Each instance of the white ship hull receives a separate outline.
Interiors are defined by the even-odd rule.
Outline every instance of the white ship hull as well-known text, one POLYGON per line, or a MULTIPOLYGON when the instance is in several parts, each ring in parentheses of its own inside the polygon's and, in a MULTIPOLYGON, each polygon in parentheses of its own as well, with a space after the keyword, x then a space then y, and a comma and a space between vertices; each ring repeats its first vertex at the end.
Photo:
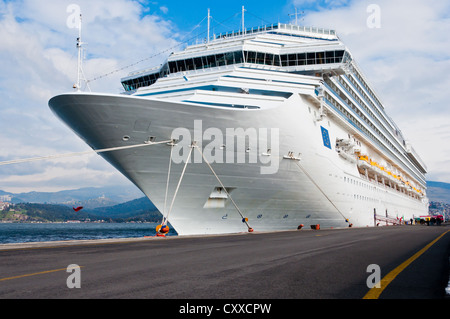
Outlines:
MULTIPOLYGON (((95 149, 141 144, 151 136, 155 142, 171 140, 175 128, 186 128, 197 141, 209 127, 216 128, 225 133, 228 128, 279 130, 279 154, 271 154, 269 165, 262 154, 266 150, 258 149, 258 163, 250 163, 248 153, 244 163, 237 163, 238 149, 234 149, 234 163, 219 163, 210 157, 211 165, 252 228, 256 231, 270 231, 296 229, 301 223, 306 227, 317 224, 323 227, 374 226, 377 222, 374 218, 374 214, 407 220, 425 214, 427 203, 361 177, 356 165, 344 159, 332 148, 324 147, 321 126, 327 128, 332 142, 338 136, 346 136, 348 131, 330 118, 319 122, 315 119, 306 95, 296 95, 285 102, 264 110, 239 110, 223 108, 212 108, 180 102, 169 102, 153 99, 113 95, 73 93, 55 97, 49 103, 53 111, 67 123, 82 138, 95 149), (282 158, 290 152, 296 156, 301 153, 300 160, 282 158), (261 174, 261 167, 273 168, 274 174, 261 174)), ((199 162, 200 153, 193 149, 192 162, 188 164, 168 220, 180 235, 189 234, 215 234, 247 231, 247 227, 230 199, 209 198, 220 184, 204 161, 199 162)), ((168 197, 166 191, 171 146, 160 144, 140 148, 103 153, 102 156, 140 188, 162 213, 167 212, 175 192, 184 164, 172 161, 168 197)), ((186 157, 188 148, 181 148, 181 144, 172 151, 180 158, 186 157)), ((203 139, 202 150, 211 142, 203 139)))
POLYGON ((179 234, 229 233, 247 231, 249 226, 256 231, 296 230, 299 225, 327 227, 370 226, 403 222, 427 213, 425 165, 384 110, 383 106, 353 60, 349 51, 332 30, 280 24, 230 33, 171 54, 166 63, 157 69, 140 70, 121 80, 127 95, 75 93, 56 96, 48 103, 55 113, 95 150, 145 144, 145 147, 102 152, 102 156, 140 188, 167 218, 179 234), (176 146, 149 142, 176 141, 176 146), (184 164, 191 150, 191 162, 184 164))

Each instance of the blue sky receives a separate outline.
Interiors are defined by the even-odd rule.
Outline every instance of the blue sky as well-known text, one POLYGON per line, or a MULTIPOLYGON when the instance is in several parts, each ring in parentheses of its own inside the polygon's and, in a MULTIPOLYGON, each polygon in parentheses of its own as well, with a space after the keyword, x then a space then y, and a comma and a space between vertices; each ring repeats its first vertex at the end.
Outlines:
MULTIPOLYGON (((246 28, 267 23, 287 22, 298 7, 300 24, 336 29, 385 105, 387 111, 427 164, 429 169, 428 180, 450 182, 450 109, 449 105, 450 69, 450 4, 448 0, 374 0, 320 0, 288 0, 284 1, 248 0, 219 2, 202 0, 194 1, 108 0, 24 0, 10 1, 0 0, 0 139, 0 161, 90 150, 49 110, 47 103, 52 96, 70 91, 76 78, 76 52, 75 41, 79 30, 67 27, 68 5, 77 4, 83 12, 83 40, 88 43, 84 70, 89 80, 145 59, 142 63, 112 74, 90 83, 93 91, 116 93, 121 91, 120 78, 137 69, 156 66, 167 57, 167 52, 148 59, 191 38, 205 36, 207 8, 211 9, 213 31, 217 33, 240 29, 242 4, 246 7, 245 22, 246 28), (380 28, 369 28, 367 22, 370 15, 368 6, 375 3, 380 9, 380 28)), ((78 157, 5 166, 0 166, 0 189, 11 192, 32 191, 51 191, 91 186, 119 185, 130 183, 97 155, 78 157)))

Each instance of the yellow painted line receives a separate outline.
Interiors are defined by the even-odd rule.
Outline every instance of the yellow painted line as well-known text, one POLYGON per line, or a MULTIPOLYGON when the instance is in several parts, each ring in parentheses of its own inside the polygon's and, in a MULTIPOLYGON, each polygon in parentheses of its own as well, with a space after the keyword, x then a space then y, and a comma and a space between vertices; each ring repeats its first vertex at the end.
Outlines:
POLYGON ((450 232, 450 229, 439 236, 419 251, 400 265, 389 273, 380 281, 381 287, 379 288, 374 287, 369 290, 367 294, 362 299, 378 299, 381 294, 386 287, 408 266, 419 257, 447 233, 450 232))
MULTIPOLYGON (((33 276, 56 272, 63 271, 65 271, 69 268, 63 268, 59 269, 49 270, 45 271, 28 274, 20 275, 11 277, 1 278, 0 277, 0 282, 3 281, 11 280, 16 279, 33 276)), ((84 266, 78 266, 81 268, 84 266)), ((70 267, 69 270, 71 269, 70 267)))

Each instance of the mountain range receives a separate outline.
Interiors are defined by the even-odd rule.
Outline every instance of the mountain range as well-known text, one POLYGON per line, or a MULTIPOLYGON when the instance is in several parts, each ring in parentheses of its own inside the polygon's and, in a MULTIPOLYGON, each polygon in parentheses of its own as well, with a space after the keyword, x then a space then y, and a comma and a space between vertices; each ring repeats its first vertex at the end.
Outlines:
MULTIPOLYGON (((100 188, 91 187, 72 190, 67 190, 55 192, 31 192, 14 194, 0 190, 0 196, 5 195, 11 196, 11 202, 15 204, 20 203, 60 204, 70 206, 82 206, 88 209, 95 209, 101 207, 108 207, 120 204, 145 196, 138 188, 132 185, 126 186, 112 186, 100 188)), ((450 204, 450 183, 427 181, 427 194, 430 201, 444 202, 450 204)))
MULTIPOLYGON (((15 208, 24 212, 29 216, 34 216, 47 220, 75 219, 81 218, 121 220, 127 221, 132 220, 156 220, 160 218, 161 214, 149 199, 138 189, 134 185, 128 186, 116 186, 100 188, 85 188, 55 192, 32 192, 15 194, 0 190, 0 200, 9 201, 15 205, 15 208), (72 207, 83 206, 83 210, 75 214, 72 207)), ((427 184, 427 194, 430 201, 450 204, 450 184, 448 183, 429 181, 427 184)))
POLYGON ((0 190, 0 196, 5 195, 10 195, 12 204, 25 203, 56 204, 60 204, 70 206, 82 206, 88 209, 93 209, 101 207, 109 207, 143 197, 144 195, 138 188, 133 185, 127 186, 112 186, 100 188, 91 187, 72 190, 67 190, 55 192, 31 192, 14 194, 0 190))
POLYGON ((102 207, 94 209, 83 209, 76 211, 69 206, 57 204, 23 203, 19 203, 0 212, 0 220, 6 221, 37 222, 62 222, 71 220, 88 221, 125 222, 137 221, 144 222, 156 222, 161 221, 162 216, 156 208, 147 197, 142 197, 128 202, 108 207, 102 207))

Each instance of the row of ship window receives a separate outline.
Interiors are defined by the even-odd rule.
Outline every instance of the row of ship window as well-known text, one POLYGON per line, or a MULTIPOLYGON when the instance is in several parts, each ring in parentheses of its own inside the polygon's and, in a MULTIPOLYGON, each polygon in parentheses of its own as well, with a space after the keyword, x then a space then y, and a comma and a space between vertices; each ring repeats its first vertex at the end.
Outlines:
MULTIPOLYGON (((368 119, 365 114, 356 107, 353 102, 349 100, 343 95, 342 90, 335 85, 328 77, 325 81, 336 93, 339 96, 354 110, 361 119, 365 121, 367 125, 371 127, 378 135, 386 143, 396 152, 401 156, 402 156, 397 147, 385 136, 390 134, 393 138, 393 134, 388 131, 386 127, 387 123, 385 124, 381 123, 379 119, 372 112, 345 82, 341 77, 337 77, 338 80, 353 97, 366 112, 370 115, 371 119, 368 119), (381 132, 373 123, 376 122, 382 127, 384 132, 381 132)), ((367 97, 363 91, 359 90, 360 93, 364 95, 368 102, 372 105, 372 109, 377 111, 377 112, 381 117, 381 115, 367 97)), ((392 139, 395 141, 395 138, 392 139)))
MULTIPOLYGON (((347 110, 340 105, 333 96, 325 92, 325 99, 332 105, 336 108, 355 125, 367 135, 373 141, 378 144, 381 149, 384 149, 393 155, 399 158, 405 158, 404 154, 400 153, 397 148, 393 148, 392 142, 387 144, 391 147, 390 148, 384 147, 382 142, 380 138, 386 140, 386 137, 377 130, 378 136, 376 136, 370 132, 367 128, 363 126, 361 121, 356 118, 347 110)), ((410 169, 406 167, 406 170, 410 172, 410 174, 420 180, 420 178, 410 169)), ((373 128, 373 123, 365 118, 366 124, 373 128)), ((353 103, 350 103, 349 107, 352 107, 353 103)))
POLYGON ((345 62, 351 57, 343 50, 336 50, 334 51, 329 51, 302 53, 297 53, 280 55, 268 53, 251 51, 238 51, 193 58, 171 61, 165 64, 159 72, 147 75, 137 78, 123 81, 122 84, 126 91, 134 90, 140 87, 148 86, 156 82, 157 79, 171 73, 195 70, 244 63, 248 63, 282 67, 338 63, 345 62))
POLYGON ((200 57, 185 59, 176 61, 172 61, 168 63, 170 73, 194 70, 243 63, 249 63, 273 66, 287 66, 310 65, 330 63, 341 63, 345 52, 344 50, 338 50, 336 51, 313 52, 307 53, 299 53, 279 55, 275 54, 261 52, 247 51, 238 51, 200 57))
MULTIPOLYGON (((384 191, 372 185, 368 184, 364 182, 358 181, 354 179, 344 177, 344 182, 356 185, 370 190, 376 193, 383 193, 384 191)), ((380 201, 380 198, 376 199, 372 197, 358 194, 353 194, 354 198, 354 199, 361 200, 371 201, 373 202, 380 201)), ((416 195, 411 193, 411 194, 402 191, 394 187, 387 185, 385 187, 389 187, 403 194, 404 195, 415 198, 415 199, 419 199, 420 198, 416 195)), ((351 193, 347 195, 351 196, 351 193)))

